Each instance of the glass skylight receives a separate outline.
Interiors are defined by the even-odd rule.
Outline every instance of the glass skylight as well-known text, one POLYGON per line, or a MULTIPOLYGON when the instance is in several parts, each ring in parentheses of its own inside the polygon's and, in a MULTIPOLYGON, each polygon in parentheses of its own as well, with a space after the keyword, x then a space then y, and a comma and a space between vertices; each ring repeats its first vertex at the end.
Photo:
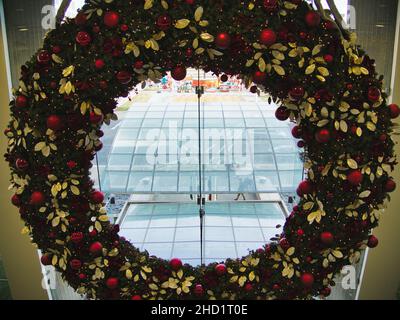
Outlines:
MULTIPOLYGON (((120 113, 120 120, 105 128, 104 148, 99 154, 99 169, 102 191, 111 193, 196 193, 198 189, 198 120, 196 96, 192 94, 182 94, 160 93, 155 95, 146 103, 132 103, 128 111, 120 113)), ((241 93, 240 97, 236 94, 218 94, 214 100, 212 94, 201 104, 202 150, 203 176, 204 193, 237 193, 241 192, 260 193, 293 192, 302 178, 303 166, 296 143, 291 135, 291 123, 276 121, 274 114, 276 107, 254 96, 241 93)), ((91 174, 98 184, 96 165, 91 174)))

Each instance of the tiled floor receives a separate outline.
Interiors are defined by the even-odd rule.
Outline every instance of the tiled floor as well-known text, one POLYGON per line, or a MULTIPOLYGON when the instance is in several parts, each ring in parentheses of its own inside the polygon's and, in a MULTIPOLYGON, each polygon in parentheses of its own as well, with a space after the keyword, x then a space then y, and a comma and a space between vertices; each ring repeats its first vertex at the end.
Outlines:
MULTIPOLYGON (((125 237, 140 249, 149 251, 149 253, 167 259, 178 257, 184 261, 196 265, 200 263, 200 225, 198 207, 191 203, 161 203, 149 204, 130 204, 128 208, 124 219, 121 224, 121 235, 125 237)), ((284 222, 284 216, 281 206, 277 203, 247 202, 216 202, 206 204, 205 229, 205 262, 219 261, 229 258, 236 258, 247 254, 249 249, 256 249, 262 246, 279 233, 284 222)))

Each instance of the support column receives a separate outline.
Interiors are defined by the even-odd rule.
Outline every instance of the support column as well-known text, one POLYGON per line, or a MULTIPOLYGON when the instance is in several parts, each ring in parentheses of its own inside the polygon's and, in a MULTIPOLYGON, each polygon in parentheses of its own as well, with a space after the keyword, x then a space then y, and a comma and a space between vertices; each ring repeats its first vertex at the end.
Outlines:
POLYGON ((8 191, 10 172, 8 166, 3 157, 6 150, 7 141, 2 132, 6 128, 9 117, 8 105, 9 101, 9 93, 7 89, 8 81, 7 76, 6 53, 4 49, 4 34, 3 30, 4 22, 3 18, 0 14, 0 82, 2 85, 0 92, 0 194, 0 254, 2 256, 13 299, 43 300, 47 299, 47 293, 43 290, 41 285, 42 275, 40 265, 36 248, 30 243, 30 239, 25 235, 21 235, 21 231, 24 225, 21 220, 17 209, 10 203, 11 191, 8 191))
MULTIPOLYGON (((365 269, 363 281, 361 287, 359 298, 360 300, 367 299, 398 299, 398 291, 400 287, 400 251, 398 247, 400 243, 400 234, 399 230, 400 224, 400 168, 397 166, 393 175, 397 184, 397 190, 391 194, 391 201, 381 220, 380 226, 373 232, 379 239, 380 243, 377 248, 369 251, 368 258, 365 269)), ((396 38, 394 51, 393 70, 391 85, 392 93, 391 101, 396 104, 400 105, 400 35, 399 31, 400 25, 400 1, 397 16, 396 38)), ((397 143, 395 150, 398 157, 400 157, 400 141, 399 136, 394 136, 397 143)))

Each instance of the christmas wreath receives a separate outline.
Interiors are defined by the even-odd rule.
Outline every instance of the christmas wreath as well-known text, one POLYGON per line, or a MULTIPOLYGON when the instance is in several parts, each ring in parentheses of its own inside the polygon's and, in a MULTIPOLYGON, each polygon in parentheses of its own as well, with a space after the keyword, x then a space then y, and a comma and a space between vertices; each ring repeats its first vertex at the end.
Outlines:
POLYGON ((301 0, 244 0, 240 1, 188 0, 88 0, 74 19, 66 19, 45 36, 43 47, 22 67, 19 87, 14 91, 15 99, 10 103, 11 119, 5 133, 9 140, 6 158, 12 170, 11 187, 15 192, 12 200, 26 224, 25 230, 43 253, 41 261, 44 265, 53 265, 77 292, 91 299, 302 299, 329 295, 335 276, 344 265, 356 262, 365 246, 375 247, 379 241, 369 232, 378 225, 379 216, 396 185, 390 175, 396 163, 391 135, 394 129, 393 119, 400 115, 398 105, 388 105, 382 87, 382 77, 377 76, 374 63, 356 44, 355 36, 342 28, 336 10, 332 10, 335 19, 315 1, 317 8, 301 0), (167 261, 142 252, 118 235, 119 227, 109 222, 103 205, 104 195, 94 189, 89 173, 95 153, 102 148, 102 125, 115 119, 116 98, 127 95, 135 86, 148 79, 158 81, 169 70, 177 81, 184 78, 188 67, 201 68, 219 75, 238 75, 253 93, 261 90, 269 93, 280 106, 276 111, 277 119, 297 122, 292 132, 299 146, 305 149, 307 177, 298 187, 299 201, 288 218, 279 240, 272 242, 240 259, 196 267, 185 265, 178 258, 167 261))

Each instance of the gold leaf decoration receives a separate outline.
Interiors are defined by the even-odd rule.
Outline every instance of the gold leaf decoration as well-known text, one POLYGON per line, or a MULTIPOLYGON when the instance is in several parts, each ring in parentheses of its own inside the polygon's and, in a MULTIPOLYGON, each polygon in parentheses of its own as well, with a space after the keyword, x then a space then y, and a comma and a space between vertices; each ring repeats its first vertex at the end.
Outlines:
POLYGON ((260 58, 258 62, 258 66, 260 71, 263 72, 264 72, 266 68, 266 64, 263 58, 260 58))
POLYGON ((367 191, 362 191, 364 192, 360 193, 359 197, 362 199, 364 198, 368 198, 370 196, 371 192, 370 190, 365 190, 367 191))
POLYGON ((322 45, 317 45, 313 48, 312 53, 313 57, 314 56, 320 53, 322 48, 322 45))
POLYGON ((41 150, 44 157, 48 157, 50 154, 50 146, 47 146, 47 145, 41 150))
POLYGON ((209 24, 209 22, 205 20, 201 20, 198 24, 202 27, 207 27, 209 24))
POLYGON ((213 42, 214 40, 214 38, 211 34, 207 33, 201 33, 200 36, 201 39, 206 42, 213 42))
POLYGON ((161 0, 162 7, 166 10, 168 10, 169 6, 167 1, 163 0, 161 0))
POLYGON ((129 269, 127 269, 125 273, 127 279, 132 279, 133 275, 131 270, 129 269))
POLYGON ((109 217, 106 215, 102 215, 98 217, 98 220, 102 222, 105 222, 109 221, 109 217))
POLYGON ((238 279, 238 283, 240 287, 243 287, 246 281, 247 281, 247 277, 246 276, 242 276, 238 279))
POLYGON ((199 43, 198 38, 195 38, 192 43, 192 47, 195 49, 197 49, 199 45, 199 43))
POLYGON ((318 67, 317 69, 320 74, 325 77, 329 76, 330 73, 329 72, 327 68, 323 67, 318 67))
POLYGON ((72 65, 64 69, 62 73, 64 77, 67 77, 74 73, 75 67, 72 65))
POLYGON ((153 0, 145 0, 144 7, 145 10, 148 10, 152 8, 153 6, 153 0))
POLYGON ((291 247, 287 250, 286 254, 289 256, 292 256, 293 255, 295 251, 295 247, 291 247))
POLYGON ((204 9, 203 11, 203 7, 199 6, 195 11, 194 18, 195 16, 195 21, 198 22, 200 21, 203 15, 204 9))
POLYGON ((71 192, 75 195, 80 195, 80 192, 79 187, 78 189, 75 185, 71 185, 70 188, 71 192))
POLYGON ((306 75, 312 74, 315 70, 316 68, 316 65, 314 64, 309 65, 306 69, 305 72, 306 75))
POLYGON ((349 167, 349 168, 354 169, 358 169, 358 165, 356 161, 352 159, 348 159, 347 162, 347 163, 349 167))
POLYGON ((340 122, 340 127, 341 131, 345 132, 345 134, 348 130, 348 126, 346 121, 342 120, 340 122))
POLYGON ((36 152, 40 151, 46 146, 45 142, 40 142, 36 144, 34 148, 34 149, 36 152))
POLYGON ((278 75, 283 76, 286 74, 286 73, 283 67, 273 64, 275 65, 272 65, 273 68, 278 75))
POLYGON ((190 21, 191 20, 185 19, 182 19, 178 20, 175 24, 175 28, 179 29, 183 29, 187 27, 189 25, 190 21))

